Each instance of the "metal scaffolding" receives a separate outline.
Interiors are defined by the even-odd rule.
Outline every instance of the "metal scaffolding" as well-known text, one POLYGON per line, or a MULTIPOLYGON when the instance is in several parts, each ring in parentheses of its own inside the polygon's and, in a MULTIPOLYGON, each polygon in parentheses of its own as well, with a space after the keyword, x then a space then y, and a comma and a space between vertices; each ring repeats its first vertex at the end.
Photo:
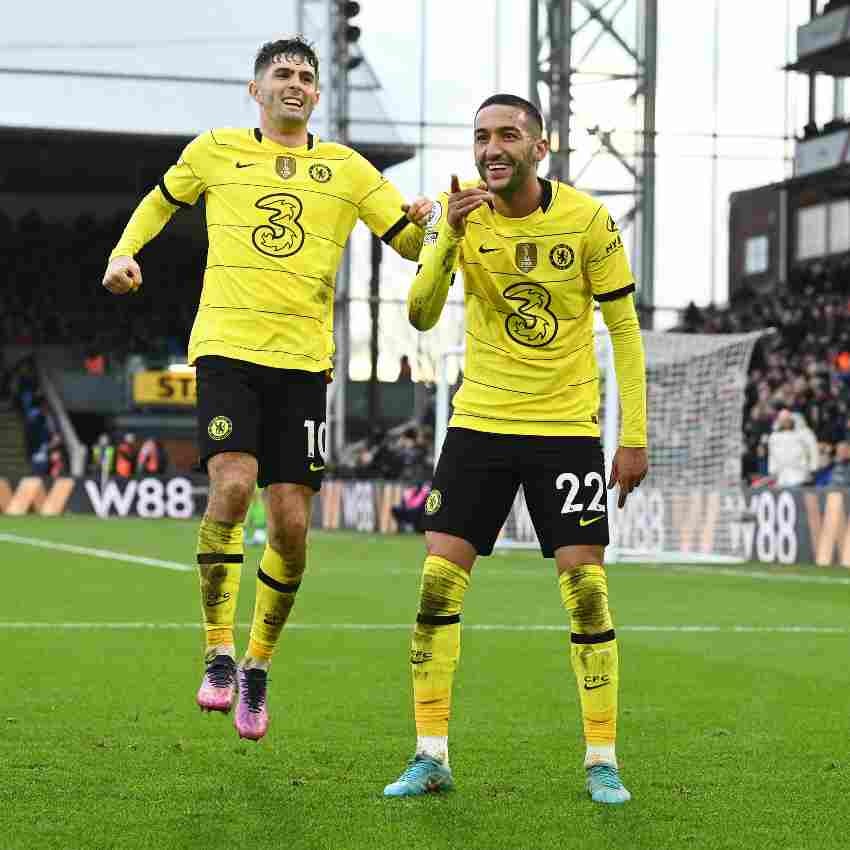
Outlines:
MULTIPOLYGON (((351 47, 345 33, 347 22, 344 8, 346 4, 333 0, 298 0, 297 13, 297 31, 309 36, 315 35, 320 56, 327 57, 321 67, 321 84, 325 99, 324 137, 346 145, 349 141, 349 107, 350 103, 349 70, 353 67, 351 47)), ((346 399, 351 348, 350 307, 350 286, 351 264, 350 246, 346 244, 336 281, 334 310, 335 370, 341 379, 334 382, 328 398, 329 457, 338 457, 346 441, 346 399)))
MULTIPOLYGON (((657 0, 530 0, 530 98, 540 108, 548 126, 551 144, 550 176, 603 199, 612 206, 622 229, 632 231, 632 261, 639 278, 638 305, 652 307, 654 299, 655 161, 655 105, 657 49, 657 0), (609 111, 614 100, 629 111, 621 110, 614 121, 604 123, 592 103, 599 102, 609 111)), ((651 322, 651 311, 646 311, 646 320, 651 322)))

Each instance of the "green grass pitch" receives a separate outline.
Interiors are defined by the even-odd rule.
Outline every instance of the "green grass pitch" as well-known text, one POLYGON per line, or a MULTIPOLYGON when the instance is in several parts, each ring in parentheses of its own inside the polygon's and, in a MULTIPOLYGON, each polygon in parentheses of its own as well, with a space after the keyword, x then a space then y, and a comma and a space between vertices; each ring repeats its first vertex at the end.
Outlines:
MULTIPOLYGON (((619 756, 633 802, 615 809, 593 805, 584 794, 578 705, 566 630, 561 607, 553 565, 533 553, 510 553, 478 561, 466 602, 461 666, 456 680, 450 748, 457 792, 411 800, 383 800, 382 787, 397 776, 412 751, 413 735, 407 654, 422 559, 422 538, 313 533, 307 575, 270 676, 270 733, 260 744, 238 741, 230 717, 202 715, 193 702, 201 671, 196 574, 10 542, 11 535, 193 564, 195 522, 127 520, 4 518, 0 524, 0 632, 5 650, 0 671, 0 848, 189 848, 393 850, 405 848, 627 850, 788 850, 850 847, 850 599, 847 570, 743 568, 719 570, 623 565, 610 568, 610 596, 621 652, 619 756)), ((237 620, 249 621, 259 549, 249 548, 237 620)))

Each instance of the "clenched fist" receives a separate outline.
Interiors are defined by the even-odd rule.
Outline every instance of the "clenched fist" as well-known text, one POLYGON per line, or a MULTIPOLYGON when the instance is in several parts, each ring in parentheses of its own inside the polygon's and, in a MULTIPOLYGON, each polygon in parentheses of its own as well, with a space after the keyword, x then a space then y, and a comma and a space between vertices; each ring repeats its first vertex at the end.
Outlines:
POLYGON ((410 204, 404 204, 401 208, 405 213, 409 221, 420 227, 424 228, 428 221, 433 206, 432 201, 428 198, 423 196, 419 196, 410 204))
POLYGON ((142 278, 140 267, 132 257, 126 256, 118 256, 109 262, 103 280, 103 286, 113 294, 120 295, 135 291, 141 286, 142 278))

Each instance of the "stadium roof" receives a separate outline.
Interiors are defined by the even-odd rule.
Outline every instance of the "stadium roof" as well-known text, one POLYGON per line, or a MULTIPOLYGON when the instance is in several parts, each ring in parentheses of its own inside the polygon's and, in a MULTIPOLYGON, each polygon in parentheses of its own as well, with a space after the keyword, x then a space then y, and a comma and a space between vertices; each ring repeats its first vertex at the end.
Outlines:
MULTIPOLYGON (((140 193, 155 185, 167 168, 176 161, 177 155, 193 136, 187 135, 95 131, 0 126, 0 192, 31 193, 53 192, 106 193, 140 193)), ((398 143, 353 142, 350 144, 381 171, 413 157, 414 147, 398 143)))
MULTIPOLYGON (((128 41, 112 15, 103 18, 94 40, 82 18, 75 18, 60 40, 44 37, 39 15, 25 14, 8 20, 0 50, 0 142, 18 161, 0 161, 0 178, 5 184, 10 174, 28 175, 36 183, 54 182, 53 188, 77 179, 98 156, 98 172, 115 176, 126 185, 127 159, 110 162, 98 155, 108 145, 131 145, 146 155, 159 164, 170 164, 182 144, 210 127, 256 126, 258 109, 246 90, 258 44, 274 37, 245 34, 243 17, 233 4, 210 3, 207 10, 219 33, 204 37, 190 8, 169 7, 170 30, 164 33, 156 17, 136 22, 133 39, 128 41), (191 27, 181 30, 183 17, 191 27), (228 24, 229 15, 238 19, 228 24)), ((404 144, 381 103, 379 80, 361 50, 362 62, 350 72, 351 145, 382 170, 414 157, 415 147, 404 144)), ((305 31, 316 43, 325 66, 330 50, 319 8, 306 10, 305 31)), ((296 2, 284 2, 275 8, 275 28, 279 34, 297 31, 296 2)), ((334 138, 325 109, 330 97, 321 98, 309 125, 319 138, 334 138)), ((107 9, 106 0, 98 0, 97 6, 107 9)))

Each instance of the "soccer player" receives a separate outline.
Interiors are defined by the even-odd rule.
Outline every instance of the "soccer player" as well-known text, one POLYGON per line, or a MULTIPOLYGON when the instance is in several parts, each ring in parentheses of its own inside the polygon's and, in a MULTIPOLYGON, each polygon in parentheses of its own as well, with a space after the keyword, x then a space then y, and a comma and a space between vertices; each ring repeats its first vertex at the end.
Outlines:
POLYGON ((427 504, 424 523, 427 550, 410 656, 417 736, 416 753, 398 780, 385 787, 385 796, 410 796, 454 787, 449 763, 448 734, 452 682, 460 651, 460 617, 476 556, 489 555, 521 484, 543 555, 555 559, 562 601, 570 617, 572 665, 578 685, 586 744, 586 784, 593 801, 621 804, 631 797, 620 779, 615 749, 619 652, 610 613, 603 553, 609 540, 604 467, 598 422, 599 380, 594 345, 594 301, 599 302, 613 345, 622 411, 622 429, 608 486, 619 485, 619 507, 647 472, 644 354, 632 295, 635 286, 618 228, 603 204, 563 183, 538 178, 536 169, 548 150, 538 109, 519 97, 500 94, 483 101, 474 120, 474 154, 480 180, 462 185, 452 176, 451 191, 435 201, 425 235, 419 270, 408 296, 410 321, 419 331, 437 323, 457 267, 464 271, 466 352, 463 377, 427 504))
POLYGON ((189 207, 204 197, 209 247, 201 297, 189 344, 189 359, 197 368, 200 459, 211 479, 208 505, 198 533, 197 556, 206 639, 204 676, 196 699, 202 710, 228 712, 239 689, 234 723, 240 736, 258 741, 267 731, 266 682, 271 658, 303 577, 313 494, 320 488, 326 457, 326 384, 332 369, 335 276, 348 238, 358 218, 405 258, 417 259, 431 202, 421 197, 408 207, 395 187, 358 153, 343 145, 322 141, 308 130, 308 121, 319 99, 319 61, 310 44, 299 37, 265 43, 257 54, 249 93, 259 106, 259 128, 213 129, 195 138, 134 212, 110 259, 102 284, 113 294, 126 294, 140 287, 143 275, 133 255, 158 234, 178 208, 189 207), (269 534, 257 575, 255 607, 247 651, 237 670, 233 630, 243 557, 243 522, 257 482, 264 489, 269 534))

